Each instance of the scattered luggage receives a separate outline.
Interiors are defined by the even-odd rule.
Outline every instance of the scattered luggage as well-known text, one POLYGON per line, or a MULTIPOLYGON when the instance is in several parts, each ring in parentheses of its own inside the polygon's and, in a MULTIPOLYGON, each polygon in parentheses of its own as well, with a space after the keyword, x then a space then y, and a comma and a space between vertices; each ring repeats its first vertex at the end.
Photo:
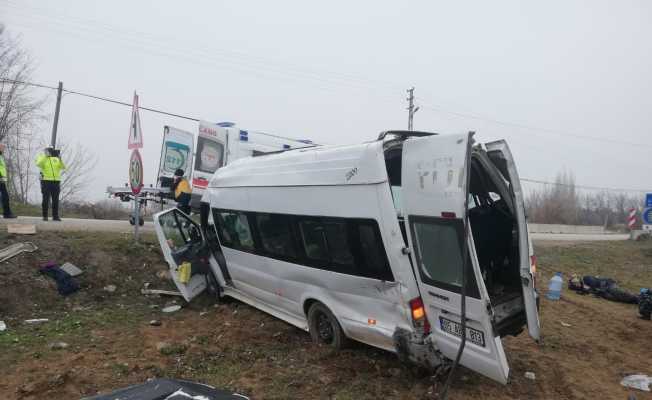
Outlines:
POLYGON ((124 400, 232 400, 245 400, 250 399, 243 395, 218 389, 208 385, 188 381, 168 379, 154 379, 142 384, 136 385, 120 389, 108 394, 95 396, 82 399, 83 400, 113 400, 117 399, 124 400))
POLYGON ((39 269, 39 272, 54 279, 57 284, 57 290, 62 296, 66 296, 75 292, 79 290, 79 286, 75 279, 69 274, 60 268, 55 262, 49 262, 39 269))

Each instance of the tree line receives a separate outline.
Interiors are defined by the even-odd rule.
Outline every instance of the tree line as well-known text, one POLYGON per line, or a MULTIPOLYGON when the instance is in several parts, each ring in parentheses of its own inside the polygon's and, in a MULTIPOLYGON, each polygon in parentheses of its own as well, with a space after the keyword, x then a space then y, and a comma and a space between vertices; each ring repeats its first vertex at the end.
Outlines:
MULTIPOLYGON (((44 108, 48 103, 48 95, 39 96, 32 87, 19 83, 30 81, 34 71, 32 58, 22 45, 19 39, 11 35, 0 23, 0 142, 5 143, 6 148, 4 156, 8 171, 7 184, 12 200, 27 204, 37 195, 40 187, 39 172, 34 163, 37 154, 47 147, 48 115, 44 108)), ((91 173, 98 159, 80 143, 60 143, 61 157, 68 169, 62 178, 60 199, 62 203, 78 201, 89 181, 91 173)))
MULTIPOLYGON (((573 173, 563 169, 557 174, 553 184, 545 184, 527 192, 525 202, 529 221, 536 223, 583 225, 601 225, 607 227, 622 225, 627 223, 627 219, 630 209, 634 208, 638 209, 643 206, 644 198, 643 193, 631 193, 616 191, 601 190, 581 191, 577 188, 573 173)), ((637 217, 637 225, 640 226, 640 221, 637 217)))

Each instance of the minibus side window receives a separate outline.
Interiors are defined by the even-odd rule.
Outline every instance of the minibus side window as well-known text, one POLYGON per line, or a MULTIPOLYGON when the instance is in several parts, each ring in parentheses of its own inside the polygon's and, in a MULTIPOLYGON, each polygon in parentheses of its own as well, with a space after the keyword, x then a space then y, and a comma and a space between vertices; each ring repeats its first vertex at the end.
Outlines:
POLYGON ((299 229, 307 258, 310 260, 320 262, 323 267, 331 263, 339 267, 344 267, 341 272, 352 273, 354 265, 354 258, 351 251, 347 224, 346 220, 339 220, 332 218, 321 218, 317 219, 306 219, 299 222, 299 229))
POLYGON ((245 251, 254 251, 254 242, 247 216, 243 212, 214 210, 214 216, 218 223, 218 233, 220 241, 223 246, 245 251))
POLYGON ((394 280, 385 252, 379 232, 372 224, 364 223, 360 223, 358 227, 360 250, 362 257, 363 265, 361 265, 361 271, 362 275, 373 278, 390 281, 394 280))
POLYGON ((278 214, 256 213, 255 216, 256 223, 263 250, 272 255, 289 258, 297 258, 297 252, 293 238, 291 226, 292 218, 287 215, 278 214))

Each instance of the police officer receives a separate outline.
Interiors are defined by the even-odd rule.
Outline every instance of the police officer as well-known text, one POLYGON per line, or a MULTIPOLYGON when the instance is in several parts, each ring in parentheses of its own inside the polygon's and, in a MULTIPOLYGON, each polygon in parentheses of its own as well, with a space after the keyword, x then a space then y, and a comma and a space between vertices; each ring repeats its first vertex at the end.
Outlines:
POLYGON ((36 160, 36 165, 40 170, 41 176, 42 208, 43 220, 48 221, 48 211, 50 200, 52 201, 52 215, 54 221, 61 221, 59 214, 59 199, 60 189, 61 171, 66 169, 64 164, 59 157, 59 151, 48 146, 43 153, 39 154, 36 160))
POLYGON ((174 174, 174 179, 172 184, 171 189, 174 194, 174 198, 177 202, 177 208, 182 211, 188 215, 190 215, 191 209, 190 205, 192 189, 188 181, 184 176, 184 171, 181 169, 177 169, 174 174))
POLYGON ((7 172, 3 152, 4 154, 5 146, 4 144, 0 144, 0 193, 2 204, 4 218, 15 218, 17 217, 11 213, 9 196, 7 190, 6 184, 7 178, 7 172))

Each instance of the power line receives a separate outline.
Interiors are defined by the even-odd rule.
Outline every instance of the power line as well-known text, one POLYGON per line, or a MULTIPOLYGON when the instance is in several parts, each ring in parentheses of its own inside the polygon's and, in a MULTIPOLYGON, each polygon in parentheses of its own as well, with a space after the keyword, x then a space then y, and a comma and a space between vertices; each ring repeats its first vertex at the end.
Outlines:
POLYGON ((521 181, 540 184, 549 185, 570 187, 581 188, 579 189, 596 190, 612 191, 621 192, 629 192, 648 193, 652 192, 652 190, 630 189, 618 188, 606 187, 590 186, 584 185, 570 184, 558 182, 552 182, 540 180, 525 178, 520 178, 521 181))
MULTIPOLYGON (((222 66, 237 66, 237 72, 245 71, 259 75, 270 74, 291 79, 308 79, 321 82, 328 85, 348 86, 358 89, 375 89, 378 84, 394 88, 399 85, 387 81, 373 80, 348 74, 324 71, 317 71, 299 67, 283 65, 258 57, 253 57, 244 53, 226 50, 200 47, 199 60, 205 63, 212 53, 221 53, 226 56, 210 63, 214 66, 216 61, 222 66)), ((176 37, 168 38, 158 37, 146 32, 132 32, 102 23, 99 21, 76 18, 77 24, 71 23, 70 16, 60 17, 43 8, 27 7, 21 4, 9 2, 10 6, 16 10, 28 10, 29 14, 24 18, 32 18, 36 16, 65 27, 97 34, 107 34, 114 39, 121 40, 121 35, 128 34, 128 44, 134 45, 152 54, 167 57, 179 57, 174 51, 170 54, 170 39, 177 41, 176 37), (166 44, 162 53, 152 51, 152 47, 160 46, 164 38, 166 44)), ((548 133, 564 137, 571 137, 576 139, 638 147, 652 147, 650 144, 625 141, 616 139, 596 137, 558 130, 527 125, 469 113, 458 112, 425 103, 420 106, 425 109, 440 113, 444 113, 464 118, 480 120, 504 126, 548 133)), ((186 47, 183 51, 184 56, 192 54, 193 50, 186 47)), ((378 98, 378 92, 373 95, 378 98)), ((538 137, 545 137, 539 133, 538 137)), ((64 32, 72 34, 76 32, 64 32)))
POLYGON ((571 133, 553 129, 536 127, 523 124, 510 122, 468 113, 464 113, 448 110, 443 108, 420 103, 421 107, 428 110, 457 116, 465 118, 480 120, 500 125, 535 131, 544 132, 565 137, 572 137, 577 139, 625 145, 639 147, 652 147, 650 144, 631 142, 607 138, 601 138, 571 133))
MULTIPOLYGON (((132 107, 132 103, 125 102, 101 96, 94 95, 77 91, 66 89, 65 88, 61 91, 68 93, 111 103, 125 106, 132 107)), ((141 106, 139 104, 139 109, 161 114, 178 118, 199 122, 201 119, 184 115, 147 107, 141 106)), ((57 87, 31 82, 7 79, 1 79, 0 82, 6 82, 54 90, 58 90, 57 87)), ((296 142, 301 140, 298 139, 254 130, 247 130, 250 132, 267 136, 296 142)))
MULTIPOLYGON (((76 91, 63 88, 65 89, 61 90, 64 92, 98 100, 112 103, 125 106, 132 107, 133 104, 109 98, 76 91)), ((200 119, 157 109, 141 106, 139 106, 139 109, 174 117, 199 122, 200 119)), ((57 87, 50 86, 42 84, 24 81, 6 79, 2 79, 1 82, 7 82, 48 89, 57 90, 57 87)))

